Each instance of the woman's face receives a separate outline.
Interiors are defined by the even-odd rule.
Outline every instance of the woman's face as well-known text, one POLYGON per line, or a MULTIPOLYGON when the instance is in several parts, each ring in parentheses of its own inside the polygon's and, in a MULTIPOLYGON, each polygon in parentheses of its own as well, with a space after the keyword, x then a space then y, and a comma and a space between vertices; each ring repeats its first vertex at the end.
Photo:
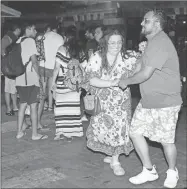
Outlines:
POLYGON ((94 36, 95 40, 99 42, 100 40, 103 36, 103 30, 102 32, 101 27, 99 27, 95 29, 95 33, 94 36))
POLYGON ((109 38, 108 43, 108 52, 112 54, 117 54, 121 51, 122 47, 122 41, 123 43, 122 38, 120 35, 113 35, 109 38))

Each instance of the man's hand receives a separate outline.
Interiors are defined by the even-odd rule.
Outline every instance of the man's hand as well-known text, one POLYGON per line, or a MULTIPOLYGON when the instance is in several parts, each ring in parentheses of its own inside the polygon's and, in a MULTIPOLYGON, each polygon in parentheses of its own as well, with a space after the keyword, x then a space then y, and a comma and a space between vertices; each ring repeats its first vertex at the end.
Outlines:
POLYGON ((125 80, 120 80, 119 84, 118 84, 120 88, 124 89, 128 87, 127 86, 125 80))

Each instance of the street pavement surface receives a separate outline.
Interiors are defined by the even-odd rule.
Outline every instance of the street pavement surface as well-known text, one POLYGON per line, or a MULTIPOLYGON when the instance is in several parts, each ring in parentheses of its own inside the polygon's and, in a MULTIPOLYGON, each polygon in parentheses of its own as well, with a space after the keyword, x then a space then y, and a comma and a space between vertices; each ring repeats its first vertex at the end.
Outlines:
MULTIPOLYGON (((31 141, 31 129, 27 129, 26 134, 22 139, 16 139, 17 115, 13 116, 5 116, 5 105, 2 105, 1 110, 1 187, 4 188, 164 188, 163 183, 166 177, 166 172, 168 167, 164 157, 162 149, 160 145, 149 141, 150 147, 150 153, 152 161, 156 166, 159 174, 159 179, 155 181, 140 185, 133 185, 127 180, 138 173, 142 171, 142 165, 135 152, 133 150, 129 156, 121 155, 120 160, 122 166, 125 170, 125 176, 115 176, 109 165, 103 162, 105 155, 100 153, 96 153, 90 150, 86 146, 86 137, 76 138, 70 143, 64 140, 54 141, 55 131, 54 117, 53 112, 45 112, 42 118, 43 124, 48 124, 48 127, 52 130, 45 132, 38 131, 42 134, 46 134, 50 137, 47 140, 31 141)), ((183 107, 180 113, 177 129, 176 138, 176 143, 178 151, 177 166, 180 178, 178 182, 177 188, 187 188, 187 176, 186 171, 187 167, 186 156, 186 151, 187 121, 186 123, 187 108, 183 107)), ((89 121, 83 122, 84 126, 84 133, 85 133, 89 123, 89 121)), ((133 107, 138 103, 135 99, 133 107)), ((26 122, 30 123, 30 118, 28 117, 26 122)))

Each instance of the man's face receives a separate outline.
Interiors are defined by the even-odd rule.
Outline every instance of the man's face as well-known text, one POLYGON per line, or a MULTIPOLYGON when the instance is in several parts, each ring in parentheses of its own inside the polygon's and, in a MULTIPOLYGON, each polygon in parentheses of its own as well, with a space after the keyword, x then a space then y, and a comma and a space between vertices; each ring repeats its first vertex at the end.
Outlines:
POLYGON ((51 31, 51 28, 49 26, 46 30, 46 33, 51 31))
POLYGON ((145 35, 145 36, 149 35, 153 33, 157 27, 157 20, 152 11, 151 11, 147 13, 146 13, 144 17, 142 22, 141 23, 142 28, 141 33, 145 35))
POLYGON ((91 33, 87 30, 85 34, 86 38, 89 39, 93 39, 93 34, 91 33))
POLYGON ((33 26, 29 28, 28 27, 28 32, 30 36, 30 37, 35 38, 37 33, 36 28, 37 27, 33 26))
POLYGON ((19 37, 21 33, 21 29, 19 28, 18 28, 15 30, 15 34, 18 38, 19 37))
POLYGON ((52 30, 53 32, 57 33, 58 32, 56 28, 52 30))

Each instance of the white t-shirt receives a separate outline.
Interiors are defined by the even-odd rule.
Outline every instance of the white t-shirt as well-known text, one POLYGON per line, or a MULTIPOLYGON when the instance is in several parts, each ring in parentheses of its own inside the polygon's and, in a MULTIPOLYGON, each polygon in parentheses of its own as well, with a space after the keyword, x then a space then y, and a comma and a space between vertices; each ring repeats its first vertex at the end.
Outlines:
POLYGON ((46 60, 44 65, 44 61, 41 61, 40 64, 41 67, 44 67, 45 64, 45 68, 52 69, 53 71, 55 64, 55 59, 57 51, 60 46, 64 44, 64 40, 62 36, 52 31, 51 32, 47 32, 44 36, 45 37, 44 41, 45 57, 46 60))
MULTIPOLYGON (((27 85, 26 85, 25 78, 25 74, 22 75, 16 78, 16 86, 32 86, 32 85, 39 86, 39 79, 37 75, 37 74, 32 66, 32 63, 31 60, 27 66, 26 70, 27 74, 27 85)), ((34 55, 38 55, 38 53, 36 47, 35 40, 31 38, 26 38, 21 44, 21 51, 22 60, 24 65, 29 61, 30 57, 34 55)), ((17 43, 21 43, 20 42, 22 38, 22 37, 17 40, 17 43)))

